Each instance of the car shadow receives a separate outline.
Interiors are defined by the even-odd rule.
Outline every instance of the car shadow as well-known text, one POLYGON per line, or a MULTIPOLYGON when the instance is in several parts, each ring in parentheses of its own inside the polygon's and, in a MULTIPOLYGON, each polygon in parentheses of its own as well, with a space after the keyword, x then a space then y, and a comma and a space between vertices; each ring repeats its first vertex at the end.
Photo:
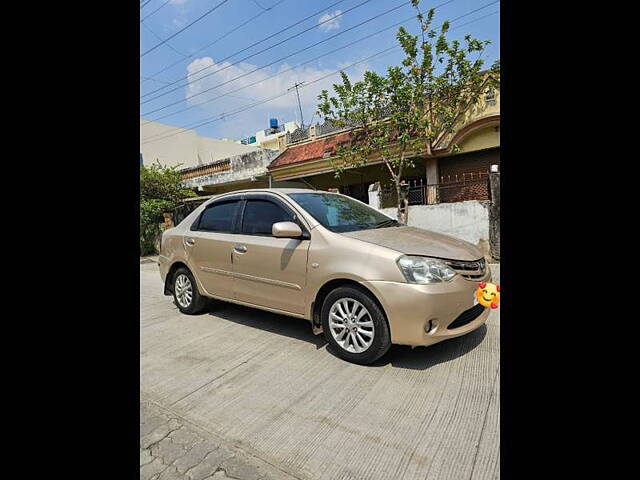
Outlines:
POLYGON ((308 321, 306 320, 273 313, 239 305, 218 300, 211 303, 209 314, 235 323, 263 330, 272 333, 308 342, 315 345, 318 350, 327 344, 322 335, 314 335, 308 321))
POLYGON ((433 366, 451 361, 463 356, 475 349, 483 340, 487 333, 487 328, 486 324, 482 324, 481 326, 465 335, 449 339, 427 347, 422 346, 413 348, 405 345, 392 345, 387 354, 369 366, 374 367, 384 366, 390 364, 395 367, 408 369, 421 370, 425 370, 433 366))
MULTIPOLYGON (((314 336, 308 321, 301 319, 259 310, 227 302, 215 301, 208 311, 209 315, 215 316, 235 323, 311 343, 318 349, 324 348, 333 355, 337 356, 332 346, 327 343, 322 334, 314 336)), ((401 345, 392 345, 387 354, 375 362, 368 367, 382 367, 388 365, 399 368, 419 370, 425 370, 433 366, 451 361, 468 353, 477 347, 483 340, 487 333, 487 326, 484 324, 475 330, 465 335, 447 340, 428 347, 413 347, 401 345)))

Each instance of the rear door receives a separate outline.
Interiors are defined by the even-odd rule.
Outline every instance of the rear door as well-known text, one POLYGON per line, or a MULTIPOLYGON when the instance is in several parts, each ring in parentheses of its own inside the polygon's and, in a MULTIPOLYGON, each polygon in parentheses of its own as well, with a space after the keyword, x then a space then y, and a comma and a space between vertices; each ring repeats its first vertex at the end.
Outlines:
POLYGON ((307 264, 307 256, 310 243, 308 232, 292 208, 272 195, 247 196, 240 219, 240 233, 236 235, 233 254, 234 292, 236 299, 252 304, 299 314, 305 314, 305 295, 307 264), (272 225, 281 221, 292 221, 298 223, 305 233, 306 238, 294 239, 273 237, 271 233, 272 225))
POLYGON ((213 203, 205 209, 183 239, 192 270, 208 294, 229 298, 233 298, 232 257, 232 251, 237 239, 234 231, 241 205, 240 197, 213 203))

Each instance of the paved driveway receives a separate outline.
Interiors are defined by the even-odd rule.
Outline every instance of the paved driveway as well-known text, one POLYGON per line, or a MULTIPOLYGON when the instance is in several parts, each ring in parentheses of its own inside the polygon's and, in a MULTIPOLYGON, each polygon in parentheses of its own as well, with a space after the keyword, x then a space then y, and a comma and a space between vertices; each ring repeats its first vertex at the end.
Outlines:
POLYGON ((467 335, 426 348, 395 346, 373 366, 358 366, 342 361, 329 352, 322 336, 314 336, 305 321, 224 303, 213 304, 210 312, 197 316, 180 315, 171 298, 164 296, 156 264, 140 265, 141 305, 141 398, 225 441, 226 447, 262 460, 288 478, 309 479, 499 479, 499 309, 492 312, 486 325, 467 335))

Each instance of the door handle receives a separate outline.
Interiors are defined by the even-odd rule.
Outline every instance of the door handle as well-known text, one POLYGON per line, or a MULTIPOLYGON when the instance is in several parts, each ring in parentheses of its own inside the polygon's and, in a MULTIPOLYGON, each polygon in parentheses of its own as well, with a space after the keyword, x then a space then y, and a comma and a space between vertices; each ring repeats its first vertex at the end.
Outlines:
POLYGON ((234 251, 236 251, 238 253, 246 253, 247 251, 247 247, 244 245, 235 245, 234 247, 234 251))
POLYGON ((186 238, 185 239, 185 244, 188 246, 193 246, 195 243, 195 239, 191 238, 192 237, 188 237, 186 238))

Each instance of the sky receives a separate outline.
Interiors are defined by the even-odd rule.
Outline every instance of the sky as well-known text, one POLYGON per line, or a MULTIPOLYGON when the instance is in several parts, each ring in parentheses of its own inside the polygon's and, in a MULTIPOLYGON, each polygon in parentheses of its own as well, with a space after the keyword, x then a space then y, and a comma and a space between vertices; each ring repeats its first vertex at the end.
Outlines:
MULTIPOLYGON (((395 36, 399 25, 343 48, 350 43, 401 22, 412 33, 418 33, 415 11, 407 0, 141 0, 140 22, 140 121, 153 120, 175 127, 192 128, 201 136, 240 139, 255 135, 256 131, 268 128, 270 118, 277 118, 281 123, 301 120, 294 84, 301 83, 299 91, 305 125, 317 122, 317 96, 323 88, 332 91, 332 85, 340 80, 338 72, 342 68, 353 81, 359 80, 367 69, 383 73, 390 65, 399 65, 403 57, 395 36), (283 32, 277 32, 309 16, 307 20, 283 32)), ((438 26, 445 20, 451 21, 449 39, 462 39, 467 33, 478 39, 491 41, 483 56, 487 66, 500 58, 499 16, 500 4, 498 0, 421 0, 422 11, 435 7, 434 26, 438 26)), ((167 127, 167 135, 181 131, 167 127)))

